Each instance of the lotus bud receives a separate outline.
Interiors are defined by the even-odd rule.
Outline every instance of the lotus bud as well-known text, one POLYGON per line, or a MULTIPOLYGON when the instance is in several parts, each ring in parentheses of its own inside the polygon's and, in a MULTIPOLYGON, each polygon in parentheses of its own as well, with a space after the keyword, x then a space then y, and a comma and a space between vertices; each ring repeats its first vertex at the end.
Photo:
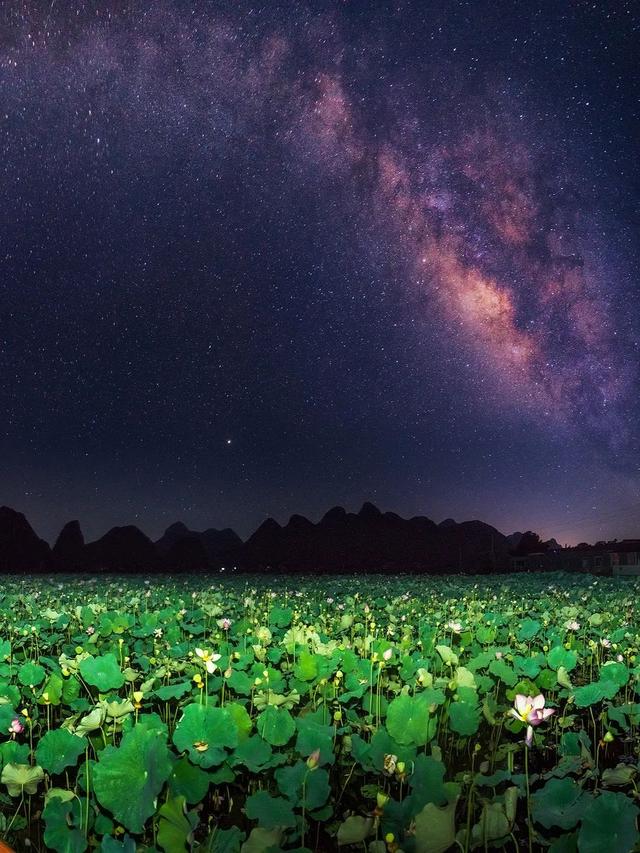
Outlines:
POLYGON ((383 810, 385 806, 390 799, 388 795, 383 792, 378 791, 376 795, 376 805, 378 810, 383 810))
POLYGON ((311 771, 315 770, 318 766, 320 757, 320 751, 321 750, 317 749, 311 753, 307 759, 306 763, 309 770, 311 771))

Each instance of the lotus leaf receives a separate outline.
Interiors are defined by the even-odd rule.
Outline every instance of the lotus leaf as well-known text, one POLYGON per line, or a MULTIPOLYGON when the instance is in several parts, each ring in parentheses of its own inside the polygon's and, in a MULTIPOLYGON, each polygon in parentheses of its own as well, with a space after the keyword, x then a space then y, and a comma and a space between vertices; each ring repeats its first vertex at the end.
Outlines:
POLYGON ((131 832, 138 833, 143 831, 144 823, 155 811, 157 797, 168 778, 172 768, 169 752, 163 732, 142 726, 135 727, 124 735, 119 747, 107 746, 100 755, 99 761, 95 767, 93 784, 98 801, 106 808, 131 832))

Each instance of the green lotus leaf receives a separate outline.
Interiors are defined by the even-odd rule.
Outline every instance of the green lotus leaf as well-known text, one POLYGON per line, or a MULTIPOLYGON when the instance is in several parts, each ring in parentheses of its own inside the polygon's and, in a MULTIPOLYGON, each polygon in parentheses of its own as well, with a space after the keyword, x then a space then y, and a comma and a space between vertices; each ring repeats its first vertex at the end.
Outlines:
POLYGON ((507 816, 504 804, 499 802, 486 802, 483 805, 479 820, 472 828, 472 847, 483 847, 489 842, 498 840, 508 836, 511 830, 513 821, 507 816))
POLYGON ((373 818, 356 815, 352 815, 342 822, 338 828, 337 837, 338 845, 361 844, 368 836, 372 831, 374 822, 373 818))
POLYGON ((135 726, 123 736, 120 747, 107 746, 100 755, 99 761, 94 768, 94 788, 97 799, 108 810, 131 832, 138 833, 143 831, 145 821, 155 812, 157 797, 171 773, 172 764, 163 731, 141 726, 135 726))
POLYGON ((562 667, 569 673, 577 664, 577 655, 575 651, 566 649, 561 644, 550 649, 547 655, 548 666, 555 671, 562 667))
POLYGON ((21 684, 25 686, 37 686, 43 682, 46 676, 46 670, 41 666, 32 662, 27 662, 20 667, 18 671, 18 678, 21 684))
POLYGON ((126 833, 121 841, 109 836, 103 837, 100 848, 99 847, 100 853, 136 853, 136 845, 134 840, 126 833))
POLYGON ((627 764, 619 764, 613 768, 606 768, 602 773, 602 785, 606 787, 613 787, 622 786, 630 784, 637 774, 638 768, 627 764))
POLYGON ((557 672, 557 681, 560 686, 564 687, 570 690, 574 688, 568 674, 568 672, 564 666, 559 666, 557 672))
POLYGON ((412 771, 409 781, 411 793, 405 802, 405 808, 408 814, 414 816, 423 809, 426 804, 444 805, 450 797, 444 783, 445 767, 441 761, 432 756, 419 754, 411 765, 412 771))
POLYGON ((38 700, 38 704, 50 704, 54 706, 59 705, 62 697, 62 692, 64 684, 63 678, 58 673, 54 672, 49 675, 42 687, 42 693, 38 700))
POLYGON ((79 666, 80 674, 86 683, 97 688, 102 693, 120 688, 124 683, 125 680, 114 653, 109 653, 96 657, 88 657, 81 661, 79 666))
POLYGON ((296 751, 306 758, 318 749, 320 753, 318 761, 319 765, 334 764, 335 758, 333 751, 333 739, 334 731, 333 727, 324 725, 307 717, 299 717, 296 721, 296 726, 298 730, 298 736, 296 742, 296 751))
POLYGON ((257 728, 260 735, 269 743, 274 746, 283 746, 290 740, 296 730, 295 722, 288 710, 270 705, 257 717, 257 728))
POLYGON ((480 644, 487 645, 493 643, 495 640, 497 632, 495 628, 487 626, 480 626, 476 631, 476 638, 480 644))
POLYGON ((235 702, 229 702, 225 704, 225 709, 232 717, 236 726, 238 734, 238 740, 242 741, 248 738, 253 726, 253 722, 244 706, 235 702))
POLYGON ((526 658, 517 655, 514 659, 514 667, 518 673, 532 679, 536 677, 539 674, 541 667, 539 660, 535 657, 526 658))
POLYGON ((577 832, 572 832, 570 833, 566 833, 553 841, 550 846, 548 853, 578 853, 577 839, 578 837, 577 832))
POLYGON ((305 649, 300 652, 294 671, 295 677, 303 681, 310 681, 316 678, 318 674, 318 661, 316 656, 305 649))
POLYGON ((494 659, 489 666, 489 672, 494 675, 509 687, 513 687, 518 681, 517 675, 511 666, 509 666, 503 659, 496 660, 494 659))
POLYGON ((66 801, 58 797, 49 800, 43 811, 43 817, 45 824, 44 840, 48 849, 61 853, 84 853, 88 846, 86 837, 81 827, 82 816, 81 811, 81 805, 77 797, 66 801))
POLYGON ((602 853, 602 851, 616 851, 616 853, 627 853, 634 849, 640 837, 636 823, 640 810, 624 793, 603 792, 592 802, 583 817, 578 837, 578 853, 602 853))
POLYGON ((429 742, 435 733, 432 720, 435 719, 430 713, 429 691, 425 691, 412 696, 401 694, 392 700, 387 709, 386 725, 389 733, 396 742, 402 745, 411 745, 422 746, 429 742))
POLYGON ((35 794, 38 788, 39 783, 44 779, 44 771, 42 767, 38 766, 32 766, 25 764, 17 764, 9 763, 4 766, 0 777, 0 781, 7 786, 8 792, 10 796, 15 797, 20 796, 24 793, 29 794, 35 794))
POLYGON ((234 752, 233 759, 233 764, 244 764, 252 773, 258 773, 271 763, 273 756, 273 752, 270 745, 259 735, 255 735, 241 742, 234 752))
POLYGON ((178 683, 164 686, 154 690, 154 695, 163 702, 173 699, 180 699, 192 690, 192 684, 188 681, 184 681, 178 683))
POLYGON ((273 607, 269 615, 269 624, 281 628, 285 628, 290 625, 293 616, 293 612, 291 608, 281 607, 275 606, 277 607, 273 607))
MULTIPOLYGON (((545 691, 555 689, 557 680, 557 673, 551 669, 547 668, 543 668, 540 672, 535 681, 535 683, 540 690, 545 691)), ((537 689, 532 692, 537 693, 537 689)), ((521 692, 518 688, 517 692, 521 692)))
POLYGON ((193 831, 198 822, 197 814, 187 812, 184 797, 178 796, 167 800, 160 808, 158 812, 159 818, 158 822, 157 841, 161 848, 168 853, 182 853, 187 850, 191 851, 192 847, 191 842, 193 831))
POLYGON ((618 685, 612 680, 610 681, 599 681, 580 687, 574 689, 574 700, 575 704, 578 708, 587 707, 602 701, 603 698, 613 698, 618 691, 618 685))
POLYGON ((87 743, 85 738, 78 737, 65 729, 52 729, 44 734, 38 743, 35 752, 36 762, 51 774, 60 774, 66 767, 75 766, 80 755, 84 754, 87 743))
POLYGON ((532 794, 531 799, 532 813, 534 820, 546 828, 555 826, 565 829, 573 829, 588 809, 591 799, 573 779, 569 778, 558 779, 552 778, 547 782, 543 788, 532 794))
POLYGON ((81 718, 75 729, 75 734, 79 736, 87 735, 89 733, 101 727, 105 719, 106 711, 105 707, 101 705, 98 705, 86 715, 81 718))
POLYGON ((474 734, 478 731, 481 718, 481 710, 478 705, 464 701, 457 701, 450 704, 448 709, 449 717, 449 726, 451 730, 459 734, 467 736, 474 734))
POLYGON ((454 799, 444 807, 439 807, 432 803, 428 803, 415 817, 414 829, 415 849, 416 853, 444 853, 454 844, 456 835, 455 824, 455 818, 456 800, 454 799))
POLYGON ((238 743, 238 730, 234 718, 225 708, 203 706, 195 702, 183 708, 183 713, 173 735, 173 741, 179 752, 187 752, 190 760, 195 764, 205 768, 216 766, 222 763, 227 755, 226 750, 235 748, 238 743))
POLYGON ((317 809, 324 805, 328 798, 330 793, 328 772, 323 768, 317 768, 310 772, 306 762, 300 761, 295 764, 275 770, 275 778, 280 792, 291 801, 294 807, 301 804, 304 785, 305 803, 307 810, 317 809))
POLYGON ((538 620, 530 619, 525 619, 522 623, 517 635, 518 640, 525 641, 533 639, 540 630, 542 626, 538 620))
POLYGON ((262 827, 255 827, 251 832, 248 838, 242 845, 240 849, 240 853, 268 853, 268 851, 275 851, 279 849, 279 845, 283 835, 283 831, 279 828, 269 829, 262 827))
POLYGON ((457 666, 459 661, 458 656, 449 646, 443 645, 437 645, 436 650, 440 656, 443 662, 448 665, 457 666))
POLYGON ((200 802, 205 796, 208 790, 210 781, 209 776, 204 770, 190 762, 189 758, 185 757, 175 762, 168 782, 171 795, 175 797, 183 796, 187 803, 191 804, 200 802))
POLYGON ((29 743, 23 744, 10 740, 0 744, 0 767, 9 764, 16 764, 23 765, 29 763, 30 752, 29 743))
POLYGON ((240 670, 234 669, 231 674, 226 680, 226 684, 237 694, 241 696, 249 696, 251 692, 253 685, 252 681, 246 673, 240 670))
POLYGON ((206 843, 206 849, 212 853, 240 853, 242 843, 245 837, 245 833, 235 826, 227 830, 216 828, 213 830, 206 843))
POLYGON ((611 681, 619 687, 625 686, 629 680, 630 674, 628 667, 624 663, 609 661, 600 670, 600 681, 611 681))
POLYGON ((259 825, 267 829, 292 827, 296 827, 296 819, 289 801, 281 797, 273 797, 264 790, 260 790, 246 799, 245 810, 247 817, 251 820, 257 820, 259 825))

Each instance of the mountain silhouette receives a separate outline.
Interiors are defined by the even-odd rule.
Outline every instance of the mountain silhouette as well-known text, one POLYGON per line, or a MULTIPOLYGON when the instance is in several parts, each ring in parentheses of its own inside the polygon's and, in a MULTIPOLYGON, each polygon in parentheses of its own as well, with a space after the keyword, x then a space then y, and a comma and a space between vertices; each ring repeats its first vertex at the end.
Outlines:
POLYGON ((83 563, 83 554, 85 542, 78 520, 74 520, 69 522, 64 526, 55 543, 52 552, 53 562, 56 569, 66 571, 77 571, 82 569, 83 563))
POLYGON ((153 572, 161 568, 161 562, 157 549, 153 542, 136 526, 130 526, 114 527, 99 539, 84 546, 82 553, 82 570, 91 571, 153 572))
POLYGON ((23 514, 5 506, 0 506, 0 571, 8 573, 47 570, 51 563, 51 551, 49 545, 43 540, 39 538, 23 514))
POLYGON ((405 519, 392 512, 383 512, 371 502, 365 502, 356 514, 340 506, 333 507, 316 523, 295 513, 284 526, 272 518, 267 518, 245 542, 232 529, 193 531, 180 521, 170 525, 155 543, 135 526, 114 527, 97 540, 85 543, 79 521, 71 521, 64 526, 52 550, 38 537, 22 514, 6 507, 0 508, 0 572, 48 571, 122 572, 126 573, 153 572, 188 574, 223 568, 247 572, 333 573, 348 572, 402 572, 429 573, 502 571, 508 569, 511 542, 495 528, 478 520, 457 522, 450 518, 438 524, 423 515, 405 519))
POLYGON ((184 566, 183 570, 188 571, 187 565, 193 565, 193 570, 202 570, 220 568, 227 564, 233 565, 242 545, 240 537, 230 528, 221 529, 209 528, 201 532, 190 530, 183 522, 176 522, 168 527, 163 535, 155 544, 166 566, 170 570, 176 559, 184 566), (199 543, 199 547, 194 544, 194 540, 199 543))
POLYGON ((367 501, 357 513, 350 513, 341 507, 333 507, 316 525, 303 517, 294 515, 284 527, 268 518, 246 542, 239 557, 239 565, 245 569, 261 570, 336 572, 365 571, 370 572, 403 571, 436 573, 450 571, 485 572, 507 568, 509 559, 509 548, 505 537, 494 528, 479 521, 457 523, 450 520, 442 526, 425 517, 404 519, 394 513, 382 511, 367 501))

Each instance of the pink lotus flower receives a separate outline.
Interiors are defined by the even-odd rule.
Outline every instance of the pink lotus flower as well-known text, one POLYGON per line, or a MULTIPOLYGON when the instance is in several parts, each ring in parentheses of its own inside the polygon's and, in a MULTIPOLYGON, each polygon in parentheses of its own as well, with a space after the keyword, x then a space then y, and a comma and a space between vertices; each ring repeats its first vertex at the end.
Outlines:
POLYGON ((517 694, 514 701, 514 708, 510 709, 510 714, 520 721, 527 723, 527 731, 525 741, 528 747, 532 746, 533 732, 533 727, 538 725, 543 722, 555 713, 555 709, 545 708, 545 699, 542 693, 534 697, 521 694, 517 694))
POLYGON ((14 736, 23 732, 24 730, 24 725, 22 725, 20 721, 16 716, 12 721, 8 729, 9 733, 10 733, 14 736))

